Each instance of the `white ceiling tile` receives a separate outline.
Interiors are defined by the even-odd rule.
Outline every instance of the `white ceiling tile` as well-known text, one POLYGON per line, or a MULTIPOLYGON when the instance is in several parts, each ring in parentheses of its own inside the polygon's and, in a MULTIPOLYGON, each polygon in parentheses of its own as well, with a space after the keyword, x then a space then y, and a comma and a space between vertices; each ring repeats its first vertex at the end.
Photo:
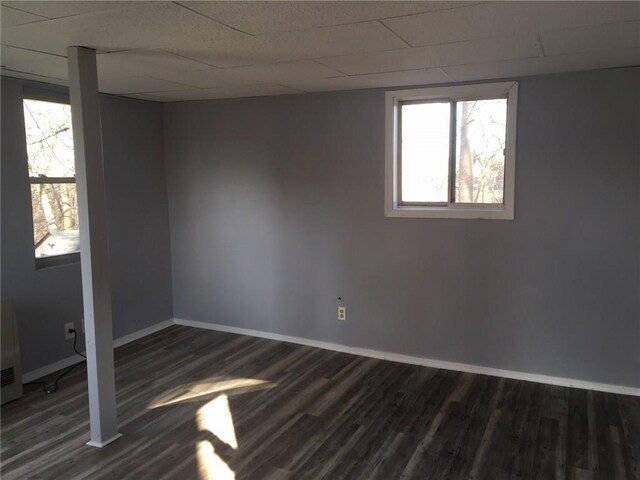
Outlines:
POLYGON ((525 58, 542 56, 543 52, 537 35, 532 33, 523 35, 485 39, 423 47, 426 54, 427 67, 437 67, 473 63, 497 61, 521 58, 525 58))
POLYGON ((640 22, 626 22, 558 30, 544 32, 540 34, 546 55, 557 55, 569 53, 578 53, 594 51, 602 51, 626 48, 640 48, 640 22))
POLYGON ((46 20, 45 18, 25 12, 8 7, 2 4, 0 17, 1 21, 1 25, 2 29, 14 26, 36 22, 46 20))
POLYGON ((185 2, 184 7, 172 2, 2 2, 2 74, 63 84, 67 76, 66 53, 67 45, 83 45, 97 50, 100 91, 157 101, 283 94, 299 91, 332 90, 441 83, 456 80, 474 80, 640 64, 638 49, 619 49, 639 46, 640 2, 501 2, 485 4, 454 2, 185 2), (398 34, 417 47, 410 49, 398 34), (43 17, 64 17, 43 21, 43 17))
POLYGON ((2 4, 20 10, 51 19, 98 12, 102 11, 125 8, 145 4, 143 1, 30 1, 3 1, 2 4))
POLYGON ((195 86, 199 88, 208 88, 237 85, 248 85, 277 83, 290 80, 333 77, 340 75, 339 72, 313 61, 297 61, 258 66, 237 67, 220 69, 213 69, 195 72, 183 72, 178 75, 174 73, 166 77, 161 77, 195 86))
POLYGON ((375 52, 320 59, 320 62, 346 74, 353 75, 445 66, 520 58, 542 56, 542 51, 537 35, 532 34, 513 37, 502 37, 422 47, 381 52, 375 52))
POLYGON ((2 29, 2 43, 9 45, 62 55, 66 55, 67 45, 81 45, 107 52, 122 50, 162 48, 164 46, 188 45, 196 42, 201 45, 214 45, 224 38, 233 39, 244 35, 195 13, 169 2, 155 3, 156 2, 128 8, 69 17, 43 22, 2 29))
POLYGON ((1 45, 1 54, 2 66, 7 69, 27 73, 65 80, 68 78, 67 58, 20 49, 4 45, 1 45))
POLYGON ((189 44, 184 44, 179 48, 170 48, 169 51, 219 67, 242 66, 273 63, 340 55, 361 52, 396 49, 406 47, 404 42, 378 22, 366 22, 357 24, 287 32, 255 37, 247 37, 235 39, 225 39, 215 42, 204 42, 201 38, 189 44))
POLYGON ((420 48, 415 48, 409 49, 405 48, 388 51, 362 53, 343 56, 324 58, 317 60, 320 62, 336 70, 348 75, 354 75, 426 68, 426 55, 424 49, 420 48))
POLYGON ((307 1, 290 2, 286 1, 275 1, 271 2, 257 1, 227 2, 191 1, 182 3, 187 7, 247 33, 254 34, 263 34, 368 21, 385 18, 460 7, 479 2, 431 1, 394 1, 390 2, 376 1, 325 1, 321 2, 307 1))
POLYGON ((119 94, 142 93, 146 93, 163 91, 182 90, 189 88, 187 86, 147 76, 130 77, 105 79, 99 78, 99 91, 104 93, 119 94))
POLYGON ((625 49, 615 51, 595 53, 564 55, 486 63, 447 67, 442 69, 457 81, 469 81, 490 79, 511 78, 534 75, 575 71, 634 65, 640 64, 640 49, 625 49))
POLYGON ((208 65, 206 69, 195 70, 179 69, 167 70, 154 76, 158 78, 187 86, 191 89, 211 88, 228 85, 228 83, 217 80, 214 73, 219 69, 208 65))
POLYGON ((382 22, 413 46, 420 46, 502 36, 508 36, 554 29, 636 20, 640 17, 640 8, 638 2, 496 2, 385 20, 382 22))
POLYGON ((393 72, 332 78, 290 82, 286 82, 285 85, 308 92, 317 91, 344 90, 357 89, 431 84, 450 82, 451 78, 444 73, 439 69, 419 69, 397 72, 393 72))
POLYGON ((140 93, 136 94, 130 94, 122 95, 128 98, 130 98, 148 101, 159 102, 167 102, 172 101, 164 97, 162 97, 152 94, 142 93, 140 93))
POLYGON ((4 69, 2 69, 2 77, 9 77, 35 81, 59 85, 67 85, 68 82, 65 80, 49 77, 38 75, 4 69))
POLYGON ((101 54, 97 55, 98 75, 102 78, 114 78, 132 76, 149 76, 161 78, 172 81, 177 81, 167 77, 178 71, 185 76, 194 71, 212 68, 211 66, 160 50, 131 50, 125 51, 101 54))
POLYGON ((264 85, 241 86, 229 87, 224 87, 208 89, 188 90, 168 92, 156 92, 152 96, 161 97, 169 101, 179 101, 209 99, 234 98, 242 97, 265 96, 291 94, 296 94, 301 93, 299 90, 276 84, 266 84, 264 85))

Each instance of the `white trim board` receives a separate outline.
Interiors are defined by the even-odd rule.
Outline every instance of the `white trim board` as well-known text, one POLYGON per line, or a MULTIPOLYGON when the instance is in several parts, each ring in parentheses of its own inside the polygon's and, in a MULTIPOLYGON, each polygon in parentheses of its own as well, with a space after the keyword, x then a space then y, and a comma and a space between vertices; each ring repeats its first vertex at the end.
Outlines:
MULTIPOLYGON (((57 371, 68 367, 79 362, 81 360, 76 354, 40 368, 24 373, 22 377, 22 382, 27 383, 45 376, 57 371)), ((127 344, 136 340, 149 335, 175 324, 174 319, 169 319, 164 321, 143 329, 131 333, 115 339, 113 343, 114 348, 127 344)))
MULTIPOLYGON (((487 375, 554 385, 636 396, 640 396, 640 388, 608 384, 530 373, 492 368, 415 356, 358 347, 353 347, 344 345, 273 333, 204 322, 173 318, 118 338, 114 340, 114 348, 124 345, 173 325, 180 325, 257 337, 287 342, 335 351, 396 362, 470 373, 487 375)), ((23 374, 23 384, 70 366, 79 361, 78 356, 72 356, 23 374)))
POLYGON ((414 356, 359 347, 355 347, 262 331, 197 321, 174 318, 174 324, 179 325, 244 335, 287 342, 367 357, 435 368, 500 377, 546 384, 612 393, 636 396, 640 396, 640 388, 618 385, 607 384, 574 379, 486 367, 414 356))
POLYGON ((175 323, 173 317, 162 322, 160 322, 151 326, 131 333, 118 338, 114 340, 114 348, 116 348, 134 341, 157 332, 164 329, 174 325, 175 323))

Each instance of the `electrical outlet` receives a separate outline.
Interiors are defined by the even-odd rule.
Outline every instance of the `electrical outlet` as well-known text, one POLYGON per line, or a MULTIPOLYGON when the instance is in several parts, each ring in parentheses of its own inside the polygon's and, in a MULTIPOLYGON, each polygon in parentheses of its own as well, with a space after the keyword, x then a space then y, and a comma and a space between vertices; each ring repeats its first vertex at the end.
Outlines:
POLYGON ((65 330, 65 339, 74 339, 74 334, 69 330, 75 330, 75 327, 74 322, 69 322, 64 324, 65 330))
POLYGON ((342 306, 338 306, 338 320, 342 321, 346 321, 346 307, 342 306))

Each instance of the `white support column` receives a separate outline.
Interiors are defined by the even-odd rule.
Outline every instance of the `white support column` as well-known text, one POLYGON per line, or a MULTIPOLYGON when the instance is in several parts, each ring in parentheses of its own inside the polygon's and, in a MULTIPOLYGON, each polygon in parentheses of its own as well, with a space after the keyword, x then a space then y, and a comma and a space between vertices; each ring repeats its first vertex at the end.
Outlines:
POLYGON ((69 84, 75 158, 80 236, 80 249, 86 343, 91 439, 87 445, 102 447, 121 436, 118 432, 114 372, 111 295, 106 216, 106 198, 102 151, 101 123, 95 51, 82 47, 68 47, 69 84))

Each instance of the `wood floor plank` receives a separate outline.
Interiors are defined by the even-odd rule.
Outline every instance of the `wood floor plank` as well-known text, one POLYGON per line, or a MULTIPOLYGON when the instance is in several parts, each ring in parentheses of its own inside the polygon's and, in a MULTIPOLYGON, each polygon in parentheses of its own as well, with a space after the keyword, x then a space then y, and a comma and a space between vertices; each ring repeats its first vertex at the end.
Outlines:
POLYGON ((589 436, 588 433, 588 421, 587 392, 575 389, 569 392, 568 434, 567 457, 567 465, 575 469, 590 471, 588 449, 589 436))
POLYGON ((115 350, 117 404, 122 438, 102 450, 85 446, 89 436, 85 367, 81 365, 62 380, 58 391, 48 395, 37 386, 26 386, 24 397, 2 407, 1 475, 3 479, 179 480, 233 478, 237 480, 443 479, 486 480, 560 479, 640 480, 640 398, 566 388, 395 363, 286 343, 174 325, 115 350))
POLYGON ((640 398, 627 396, 616 396, 621 421, 620 426, 620 431, 622 434, 621 442, 624 450, 624 458, 625 466, 629 476, 634 480, 640 480, 640 398))

